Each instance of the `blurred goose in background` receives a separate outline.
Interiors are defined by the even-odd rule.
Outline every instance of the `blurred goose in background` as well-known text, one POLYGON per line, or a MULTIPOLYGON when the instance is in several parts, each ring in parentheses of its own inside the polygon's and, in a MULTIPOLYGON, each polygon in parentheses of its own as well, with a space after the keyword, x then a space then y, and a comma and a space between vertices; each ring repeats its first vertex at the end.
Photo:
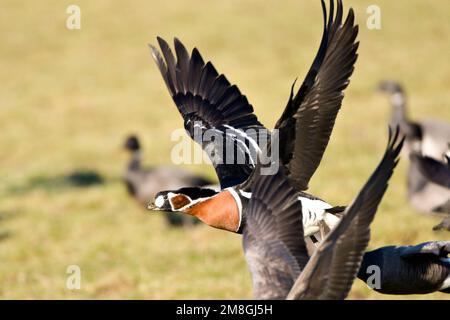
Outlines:
POLYGON ((403 140, 399 141, 398 130, 395 135, 390 135, 388 146, 382 159, 374 172, 350 206, 347 207, 340 222, 325 238, 311 257, 307 254, 301 218, 302 214, 297 202, 298 193, 292 186, 282 167, 276 175, 262 175, 258 165, 250 179, 254 189, 249 204, 243 234, 243 244, 245 256, 252 276, 255 299, 346 299, 360 266, 364 252, 370 239, 370 227, 380 202, 387 188, 389 180, 397 163, 403 140))
MULTIPOLYGON (((211 185, 212 182, 202 177, 185 171, 176 167, 166 166, 161 166, 150 168, 142 168, 141 163, 141 148, 140 143, 137 137, 133 135, 127 138, 124 146, 131 154, 131 155, 124 178, 127 187, 128 193, 132 196, 146 209, 148 203, 152 200, 159 190, 171 188, 180 188, 184 186, 200 186, 211 185)), ((170 225, 177 226, 185 224, 192 224, 193 218, 183 217, 170 213, 166 213, 167 221, 170 225)))
POLYGON ((419 122, 410 120, 407 113, 406 100, 406 95, 404 89, 397 83, 393 81, 384 81, 378 87, 379 90, 389 95, 392 107, 392 112, 391 125, 399 125, 402 133, 406 136, 404 151, 410 158, 407 181, 408 189, 408 198, 412 206, 418 211, 425 213, 441 212, 441 207, 447 205, 450 198, 450 189, 447 187, 437 182, 435 178, 431 178, 425 175, 419 160, 421 156, 437 160, 442 161, 442 155, 448 151, 448 144, 450 140, 450 124, 436 119, 427 119, 419 122))
MULTIPOLYGON (((201 188, 165 191, 158 193, 150 208, 154 210, 167 210, 195 215, 208 225, 240 233, 245 220, 245 211, 251 195, 251 185, 242 185, 253 171, 257 153, 269 146, 273 134, 258 121, 249 102, 236 85, 232 85, 223 74, 218 73, 210 61, 205 63, 196 47, 190 55, 179 39, 174 39, 175 57, 166 41, 157 37, 161 52, 151 45, 151 51, 167 87, 184 121, 184 127, 190 135, 210 156, 220 182, 222 192, 213 192, 201 188), (233 150, 236 154, 235 159, 245 159, 242 163, 228 162, 222 150, 233 150), (219 139, 197 141, 195 137, 202 137, 205 132, 217 135, 219 139)), ((332 130, 344 96, 343 91, 348 85, 357 57, 358 42, 356 42, 358 27, 354 22, 354 14, 352 8, 344 21, 342 2, 338 0, 335 12, 335 0, 330 0, 330 12, 328 16, 324 0, 322 3, 324 26, 322 38, 317 54, 303 83, 295 94, 292 86, 287 105, 275 126, 280 137, 279 154, 281 163, 298 192, 298 204, 302 209, 305 234, 314 241, 337 224, 345 207, 334 207, 321 199, 306 193, 310 179, 318 167, 330 138, 332 130)))
POLYGON ((406 136, 405 145, 405 150, 408 154, 414 152, 437 159, 440 159, 444 153, 448 150, 448 144, 450 140, 450 123, 445 122, 437 119, 425 119, 421 121, 413 121, 409 118, 406 101, 407 100, 405 91, 401 85, 394 81, 383 81, 378 85, 378 90, 388 95, 390 99, 392 110, 392 114, 390 123, 391 127, 400 126, 401 133, 406 136))
POLYGON ((368 278, 374 273, 369 271, 371 266, 378 266, 381 270, 379 287, 372 288, 380 293, 389 294, 424 294, 439 291, 446 293, 450 293, 450 241, 435 241, 423 243, 415 246, 387 246, 365 253, 358 277, 367 283, 368 278))
MULTIPOLYGON (((415 164, 418 168, 420 172, 424 177, 433 183, 442 187, 450 191, 450 163, 449 152, 443 156, 443 160, 439 161, 432 158, 423 156, 416 154, 410 154, 411 162, 415 164)), ((448 200, 437 207, 433 208, 433 212, 442 213, 448 216, 439 224, 432 229, 436 230, 440 230, 442 229, 450 231, 450 195, 448 200)))

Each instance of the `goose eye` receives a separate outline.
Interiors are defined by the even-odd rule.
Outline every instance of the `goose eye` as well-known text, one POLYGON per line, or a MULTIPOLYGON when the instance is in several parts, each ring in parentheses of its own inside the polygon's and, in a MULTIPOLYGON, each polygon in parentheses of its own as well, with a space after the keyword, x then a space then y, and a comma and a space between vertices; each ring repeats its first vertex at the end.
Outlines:
POLYGON ((179 194, 181 195, 176 195, 170 198, 170 201, 174 210, 177 210, 188 205, 191 201, 189 197, 179 194))

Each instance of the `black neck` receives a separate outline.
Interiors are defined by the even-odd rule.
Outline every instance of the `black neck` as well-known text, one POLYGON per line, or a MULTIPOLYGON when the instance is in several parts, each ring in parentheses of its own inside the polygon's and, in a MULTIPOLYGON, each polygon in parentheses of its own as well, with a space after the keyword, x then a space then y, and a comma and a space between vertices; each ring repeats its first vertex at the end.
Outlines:
POLYGON ((141 167, 141 155, 139 150, 136 150, 132 152, 132 154, 131 159, 128 165, 128 169, 131 170, 139 170, 141 167))

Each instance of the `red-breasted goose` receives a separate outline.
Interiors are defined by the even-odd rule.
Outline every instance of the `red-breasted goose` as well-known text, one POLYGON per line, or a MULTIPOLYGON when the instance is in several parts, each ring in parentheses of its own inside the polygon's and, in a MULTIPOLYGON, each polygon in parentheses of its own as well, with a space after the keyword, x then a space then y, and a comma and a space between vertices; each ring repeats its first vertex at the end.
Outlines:
MULTIPOLYGON (((141 165, 141 148, 139 140, 136 136, 131 136, 127 138, 124 146, 131 154, 124 177, 124 181, 127 187, 128 192, 132 196, 142 205, 146 207, 148 203, 148 199, 152 199, 161 189, 178 188, 185 186, 201 186, 210 185, 213 183, 205 178, 188 172, 179 168, 171 166, 160 166, 149 168, 143 168, 141 165)), ((169 224, 174 225, 191 224, 192 220, 169 212, 166 216, 169 224)))
POLYGON ((243 231, 243 244, 245 256, 252 276, 254 296, 259 299, 345 299, 359 270, 363 255, 370 238, 370 226, 380 202, 387 188, 389 180, 398 161, 398 157, 403 141, 399 139, 398 130, 394 135, 390 134, 388 146, 380 163, 351 205, 347 207, 340 222, 324 239, 311 257, 308 256, 304 239, 301 217, 302 213, 297 202, 298 194, 291 181, 284 173, 283 167, 274 175, 262 175, 259 164, 252 175, 253 193, 248 206, 246 221, 243 231))
MULTIPOLYGON (((162 54, 155 48, 151 46, 153 56, 160 70, 168 89, 184 120, 184 127, 195 141, 195 131, 202 133, 209 129, 218 134, 222 138, 211 141, 197 141, 210 156, 219 179, 223 191, 212 197, 206 197, 200 192, 190 194, 177 190, 167 191, 159 193, 150 208, 178 211, 197 216, 206 223, 213 226, 235 232, 240 231, 248 202, 251 196, 251 186, 243 187, 239 185, 247 180, 254 167, 256 153, 265 148, 266 144, 261 145, 260 137, 262 133, 270 134, 253 113, 253 108, 235 85, 231 85, 224 75, 218 73, 210 61, 205 63, 198 50, 194 47, 191 56, 179 40, 175 38, 175 47, 176 59, 165 40, 158 38, 162 54), (231 148, 237 152, 236 159, 246 159, 242 164, 227 164, 221 156, 221 151, 231 148)), ((279 156, 286 173, 299 193, 298 204, 302 207, 305 235, 311 235, 318 232, 321 226, 332 229, 339 220, 335 214, 343 211, 344 207, 334 207, 322 200, 306 193, 310 179, 319 165, 328 142, 343 98, 343 91, 347 86, 356 61, 358 44, 355 40, 359 29, 354 23, 354 14, 351 8, 344 22, 342 2, 338 0, 336 14, 334 10, 334 0, 330 0, 330 11, 329 16, 323 1, 324 28, 319 50, 303 83, 295 95, 292 86, 290 96, 285 110, 275 126, 279 134, 280 145, 279 156)))

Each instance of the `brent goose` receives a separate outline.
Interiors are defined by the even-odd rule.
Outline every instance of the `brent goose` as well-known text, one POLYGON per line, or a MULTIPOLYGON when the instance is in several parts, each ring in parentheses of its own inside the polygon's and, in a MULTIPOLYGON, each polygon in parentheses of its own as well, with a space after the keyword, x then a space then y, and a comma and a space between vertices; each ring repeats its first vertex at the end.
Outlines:
MULTIPOLYGON (((251 186, 240 184, 247 180, 256 162, 255 153, 267 148, 267 141, 260 138, 265 133, 271 140, 271 134, 258 120, 246 97, 241 93, 236 85, 231 85, 224 75, 217 72, 211 62, 205 63, 196 47, 190 55, 182 43, 176 38, 174 42, 176 59, 166 41, 158 37, 158 41, 162 54, 151 45, 151 51, 169 91, 184 120, 184 127, 193 139, 200 144, 210 157, 219 179, 223 193, 213 193, 209 190, 171 190, 158 193, 150 209, 182 212, 196 216, 209 225, 235 232, 241 232, 245 211, 251 195, 251 186), (244 163, 240 164, 227 162, 221 151, 230 149, 236 152, 235 159, 246 159, 244 163), (219 135, 220 139, 214 139, 207 141, 200 141, 196 138, 208 130, 219 135), (224 205, 218 199, 228 200, 228 205, 224 205), (211 203, 221 203, 217 208, 211 203)), ((334 227, 339 221, 338 215, 343 212, 344 207, 334 207, 322 200, 306 193, 310 179, 319 165, 328 142, 343 99, 343 90, 348 86, 357 56, 358 42, 354 42, 358 32, 358 26, 354 24, 354 14, 351 8, 344 23, 342 2, 338 0, 336 14, 334 0, 330 0, 330 12, 328 16, 324 1, 322 0, 324 27, 322 38, 317 54, 303 83, 295 95, 293 84, 287 105, 275 126, 279 135, 280 146, 279 153, 280 160, 287 175, 299 193, 298 201, 302 209, 305 234, 318 237, 326 230, 334 227)))
POLYGON ((450 293, 450 256, 450 241, 435 241, 423 243, 415 246, 387 246, 365 253, 361 267, 357 277, 366 282, 373 272, 366 272, 370 266, 376 266, 380 268, 381 273, 380 282, 373 289, 381 293, 390 294, 424 294, 439 291, 450 293))
MULTIPOLYGON (((161 166, 150 168, 142 168, 141 163, 141 148, 139 140, 136 136, 129 136, 126 140, 124 147, 132 154, 124 176, 124 181, 127 187, 128 193, 132 196, 142 205, 146 207, 148 203, 148 199, 152 199, 160 189, 175 188, 179 188, 183 186, 200 186, 211 185, 210 181, 200 176, 195 175, 175 167, 161 166)), ((181 217, 172 213, 167 213, 166 217, 169 224, 176 226, 176 225, 191 224, 193 220, 186 217, 181 217)))
POLYGON ((405 91, 401 85, 394 81, 382 81, 379 85, 377 89, 389 95, 392 109, 391 126, 399 125, 402 134, 406 135, 405 146, 405 150, 409 153, 414 152, 438 159, 447 151, 450 138, 450 124, 437 119, 426 119, 420 122, 411 120, 408 115, 406 101, 406 95, 405 91))
POLYGON ((351 205, 347 207, 342 218, 338 224, 324 239, 311 257, 307 254, 305 241, 303 240, 302 213, 297 200, 298 194, 281 166, 276 175, 262 175, 259 164, 249 179, 253 186, 253 192, 248 207, 245 224, 243 228, 243 244, 245 256, 252 276, 254 295, 257 299, 345 299, 359 270, 364 252, 370 239, 370 226, 382 198, 388 186, 388 182, 398 161, 398 157, 403 141, 398 138, 398 129, 394 135, 390 134, 388 146, 380 163, 351 205))
POLYGON ((427 119, 420 122, 410 120, 407 114, 406 105, 406 97, 405 90, 397 83, 393 81, 384 81, 379 85, 378 89, 389 95, 392 107, 392 112, 391 125, 399 125, 402 133, 406 135, 404 151, 410 158, 407 183, 408 189, 408 198, 411 205, 418 211, 425 213, 439 212, 439 209, 446 205, 450 199, 450 189, 430 178, 425 175, 420 160, 421 156, 441 161, 444 153, 448 151, 448 144, 450 140, 450 124, 434 119, 427 119))

